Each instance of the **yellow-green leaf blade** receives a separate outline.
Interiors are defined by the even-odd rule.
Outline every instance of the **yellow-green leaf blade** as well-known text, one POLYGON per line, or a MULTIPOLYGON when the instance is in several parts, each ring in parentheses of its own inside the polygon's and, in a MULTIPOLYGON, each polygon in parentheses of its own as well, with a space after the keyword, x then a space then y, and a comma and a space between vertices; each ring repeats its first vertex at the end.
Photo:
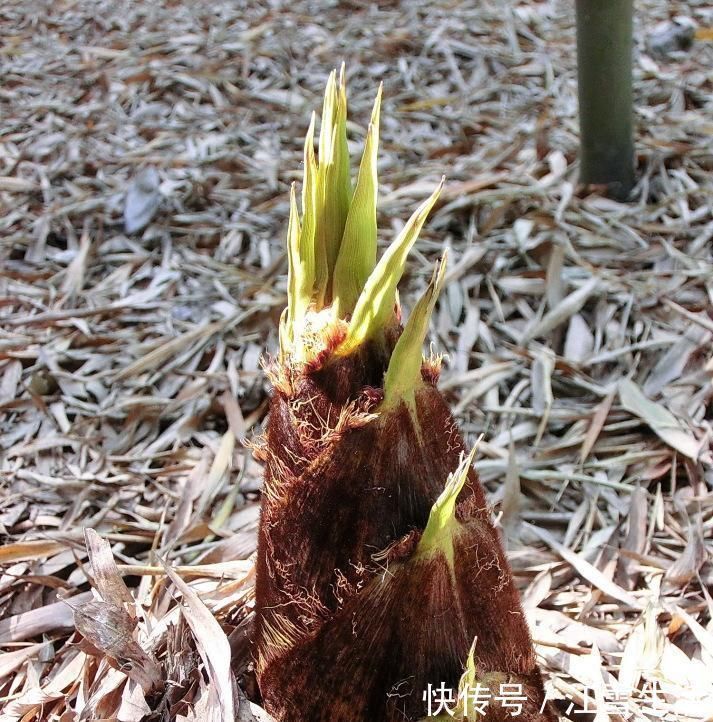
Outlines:
POLYGON ((316 271, 315 262, 315 249, 314 244, 316 213, 316 179, 317 171, 314 150, 314 134, 316 117, 313 112, 305 140, 304 153, 304 166, 302 196, 302 224, 300 232, 299 249, 298 254, 300 263, 304 266, 306 275, 311 278, 313 291, 316 271))
POLYGON ((345 341, 341 348, 342 352, 348 352, 383 331, 387 321, 393 313, 395 299, 396 287, 403 273, 407 255, 417 238, 430 211, 436 202, 443 186, 444 180, 442 180, 431 196, 418 207, 401 232, 384 254, 367 280, 364 288, 357 301, 345 341))
POLYGON ((303 219, 300 240, 300 258, 307 268, 311 270, 311 295, 317 306, 321 306, 327 283, 327 277, 326 256, 323 248, 318 245, 317 238, 319 181, 317 162, 314 149, 314 137, 316 121, 316 116, 313 112, 305 141, 304 152, 304 170, 302 196, 302 203, 303 219))
POLYGON ((348 213, 351 193, 351 184, 349 174, 349 158, 346 131, 347 107, 344 73, 343 67, 338 85, 335 70, 330 74, 325 91, 319 142, 319 156, 317 189, 317 217, 315 242, 318 261, 318 289, 324 287, 323 302, 328 304, 332 298, 331 281, 348 213))
POLYGON ((379 137, 379 121, 382 90, 381 85, 377 93, 366 138, 355 190, 349 208, 339 251, 334 270, 333 293, 337 316, 341 317, 352 311, 366 282, 376 263, 377 237, 377 221, 376 217, 378 186, 377 166, 379 137))
POLYGON ((393 351, 384 380, 384 404, 388 406, 403 400, 409 403, 413 403, 415 390, 421 383, 422 348, 428 328, 430 318, 444 282, 446 266, 446 254, 435 270, 428 287, 415 306, 393 351))
POLYGON ((458 497, 466 483, 469 471, 472 465, 477 448, 477 443, 469 454, 463 456, 457 469, 449 476, 443 491, 434 504, 430 512, 428 521, 415 553, 419 556, 428 556, 438 551, 443 552, 452 570, 454 562, 453 535, 460 523, 456 518, 455 511, 458 497))
POLYGON ((624 408, 641 419, 665 442, 670 446, 691 459, 697 460, 701 450, 701 442, 696 439, 671 412, 662 405, 652 401, 646 397, 637 385, 629 379, 621 379, 618 387, 620 400, 624 408))
POLYGON ((296 330, 298 332, 310 301, 312 289, 312 282, 309 271, 300 252, 301 230, 296 198, 295 186, 293 182, 290 192, 290 208, 287 237, 288 275, 288 302, 284 341, 292 344, 296 330))

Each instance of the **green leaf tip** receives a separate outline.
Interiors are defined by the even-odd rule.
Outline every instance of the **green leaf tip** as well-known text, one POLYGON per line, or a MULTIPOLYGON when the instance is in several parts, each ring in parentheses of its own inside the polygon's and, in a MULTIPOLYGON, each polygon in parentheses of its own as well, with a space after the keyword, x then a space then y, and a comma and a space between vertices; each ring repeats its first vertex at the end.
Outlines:
MULTIPOLYGON (((312 298, 314 287, 314 256, 309 251, 312 246, 309 236, 310 231, 309 224, 311 217, 309 213, 304 214, 305 222, 301 225, 297 205, 295 186, 293 182, 290 192, 290 209, 287 236, 288 276, 288 306, 281 318, 280 327, 280 353, 283 357, 288 348, 300 343, 301 334, 304 324, 304 320, 312 298)), ((309 197, 306 202, 310 203, 309 197)), ((305 198, 303 193, 303 203, 305 198)))
POLYGON ((350 175, 350 169, 346 127, 347 119, 347 103, 345 81, 345 68, 343 63, 338 82, 336 71, 332 71, 326 85, 323 106, 319 142, 319 159, 317 181, 317 219, 315 243, 318 255, 323 259, 324 302, 330 302, 332 295, 331 283, 350 207, 352 193, 350 175))
POLYGON ((415 554, 420 557, 430 556, 437 552, 443 553, 451 569, 453 569, 454 559, 453 537, 460 525, 455 515, 457 500, 466 482, 478 447, 477 442, 468 455, 463 455, 459 465, 453 473, 449 476, 444 489, 431 509, 426 527, 420 540, 415 554))
MULTIPOLYGON (((383 86, 378 87, 355 185, 352 189, 347 138, 347 104, 345 68, 343 63, 338 75, 336 70, 330 74, 325 89, 317 153, 315 147, 316 113, 312 114, 304 145, 304 168, 300 218, 292 190, 290 202, 290 221, 288 227, 288 311, 280 326, 280 351, 282 359, 288 354, 296 361, 304 360, 302 336, 309 331, 312 313, 329 308, 331 317, 345 322, 347 331, 343 341, 335 351, 341 355, 349 354, 368 340, 383 338, 385 325, 393 324, 397 297, 396 287, 403 273, 406 259, 442 189, 443 179, 431 196, 421 204, 377 264, 377 211, 378 179, 377 170, 381 106, 383 86)), ((418 329, 412 328, 407 337, 417 334, 418 329)))
POLYGON ((471 646, 466 662, 465 669, 460 681, 459 686, 460 691, 470 688, 475 688, 476 682, 477 684, 475 661, 475 650, 477 641, 477 637, 475 637, 471 646))
POLYGON ((475 651, 477 640, 477 636, 473 641, 469 651, 464 670, 459 682, 458 693, 458 701, 453 713, 452 719, 458 722, 476 722, 481 716, 476 705, 471 703, 474 690, 479 689, 476 675, 475 658, 475 651))
POLYGON ((377 170, 379 135, 379 121, 383 84, 380 84, 373 108, 357 179, 356 187, 352 198, 334 271, 333 290, 336 315, 340 317, 352 312, 359 296, 376 263, 377 241, 377 214, 378 177, 377 170))
POLYGON ((471 645, 463 673, 459 681, 457 701, 455 707, 434 717, 433 715, 419 719, 418 722, 476 722, 482 717, 473 701, 473 691, 480 689, 476 675, 475 658, 476 637, 471 645))
POLYGON ((422 357, 422 347, 428 330, 429 322, 437 299, 443 286, 447 261, 447 252, 434 270, 430 283, 414 308, 394 349, 384 379, 384 407, 392 406, 402 401, 415 406, 415 390, 423 383, 421 375, 422 357))
POLYGON ((397 285, 403 273, 407 256, 415 242, 424 224, 429 213, 435 204, 443 187, 444 177, 432 194, 418 207, 399 234, 386 251, 368 278, 356 304, 349 326, 347 336, 340 349, 341 353, 348 353, 368 340, 377 336, 384 328, 394 311, 397 285))
POLYGON ((294 260, 302 266, 304 275, 304 289, 309 295, 308 304, 314 294, 317 281, 319 260, 315 253, 315 235, 317 204, 317 168, 314 150, 314 134, 317 114, 313 113, 307 133, 304 148, 304 169, 302 195, 302 221, 297 252, 294 260))

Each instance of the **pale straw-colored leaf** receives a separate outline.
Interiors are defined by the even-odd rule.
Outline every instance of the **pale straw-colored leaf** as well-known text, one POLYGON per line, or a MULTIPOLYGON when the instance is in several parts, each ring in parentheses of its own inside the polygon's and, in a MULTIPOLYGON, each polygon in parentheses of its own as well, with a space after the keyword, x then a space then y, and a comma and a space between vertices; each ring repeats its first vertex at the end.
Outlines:
POLYGON ((642 420, 667 444, 689 458, 697 460, 701 449, 701 443, 666 407, 647 398, 636 384, 628 379, 622 379, 618 386, 620 400, 624 408, 642 420))
POLYGON ((533 339, 546 335, 572 316, 580 311, 589 298, 593 295, 600 285, 599 278, 592 277, 576 290, 565 297, 553 308, 545 314, 541 320, 523 334, 520 343, 524 345, 533 339))
POLYGON ((227 637, 216 620, 196 593, 173 569, 162 562, 167 575, 181 594, 183 601, 183 615, 192 631, 198 651, 204 664, 213 689, 219 701, 221 720, 235 720, 237 695, 230 665, 231 655, 227 637))

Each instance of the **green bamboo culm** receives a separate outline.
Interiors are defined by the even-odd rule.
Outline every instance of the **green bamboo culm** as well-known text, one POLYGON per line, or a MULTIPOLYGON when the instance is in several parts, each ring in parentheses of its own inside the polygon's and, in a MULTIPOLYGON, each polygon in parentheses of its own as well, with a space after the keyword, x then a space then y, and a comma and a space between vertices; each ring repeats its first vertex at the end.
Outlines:
POLYGON ((576 0, 579 110, 580 114, 580 181, 585 184, 606 185, 610 195, 621 200, 627 199, 635 181, 634 164, 632 79, 633 0, 576 0))

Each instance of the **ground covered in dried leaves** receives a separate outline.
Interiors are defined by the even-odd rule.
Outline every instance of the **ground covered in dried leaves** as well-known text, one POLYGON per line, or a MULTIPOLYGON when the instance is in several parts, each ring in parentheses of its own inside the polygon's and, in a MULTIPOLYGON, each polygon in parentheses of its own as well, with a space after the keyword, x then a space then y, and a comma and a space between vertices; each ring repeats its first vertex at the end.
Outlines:
POLYGON ((259 358, 277 347, 276 322, 285 303, 286 263, 284 245, 289 183, 300 176, 301 141, 331 67, 347 61, 354 150, 361 145, 376 84, 384 80, 380 225, 386 242, 444 173, 448 184, 413 258, 400 294, 407 308, 445 246, 452 262, 431 339, 449 358, 442 382, 468 440, 485 435, 477 465, 499 517, 550 691, 564 715, 585 704, 602 719, 704 720, 713 714, 712 463, 713 201, 711 9, 705 2, 637 1, 635 85, 639 185, 632 203, 620 204, 578 189, 574 20, 569 2, 334 2, 204 3, 23 0, 0 7, 0 454, 0 720, 266 719, 257 707, 239 701, 235 679, 250 691, 250 608, 261 469, 242 445, 264 422, 268 390, 259 358), (700 27, 691 50, 660 57, 646 51, 645 38, 670 13, 687 13, 700 27))

